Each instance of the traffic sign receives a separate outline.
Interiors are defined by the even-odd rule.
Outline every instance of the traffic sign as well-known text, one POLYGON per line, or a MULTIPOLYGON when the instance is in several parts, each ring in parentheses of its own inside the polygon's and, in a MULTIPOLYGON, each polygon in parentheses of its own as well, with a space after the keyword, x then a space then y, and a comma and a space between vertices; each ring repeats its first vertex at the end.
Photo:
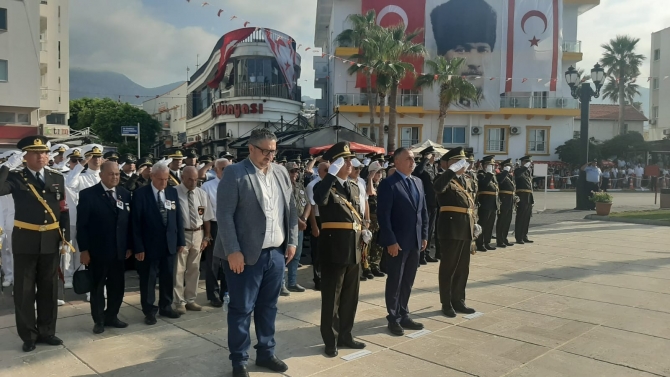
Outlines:
POLYGON ((121 135, 124 136, 138 136, 138 126, 122 126, 121 129, 121 135))

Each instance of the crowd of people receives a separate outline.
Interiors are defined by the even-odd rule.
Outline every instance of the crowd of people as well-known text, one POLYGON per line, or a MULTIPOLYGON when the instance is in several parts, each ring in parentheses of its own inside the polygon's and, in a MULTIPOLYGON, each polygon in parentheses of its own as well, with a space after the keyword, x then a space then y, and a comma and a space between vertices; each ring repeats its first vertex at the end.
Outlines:
POLYGON ((439 262, 439 286, 442 311, 446 317, 476 313, 464 301, 471 255, 532 242, 527 236, 533 205, 532 157, 500 161, 489 155, 476 162, 473 154, 457 147, 440 156, 431 146, 416 153, 403 147, 388 155, 371 153, 359 159, 346 141, 335 144, 320 156, 277 160, 277 137, 267 129, 254 130, 248 141, 249 157, 239 161, 226 151, 217 158, 198 155, 196 150, 171 149, 161 159, 106 152, 96 143, 77 148, 51 144, 42 136, 25 137, 16 145, 20 149, 3 155, 0 171, 0 192, 6 243, 2 253, 3 286, 13 286, 17 330, 26 352, 34 350, 37 344, 59 345, 63 342, 55 334, 60 281, 65 289, 72 288, 76 271, 87 270, 91 277, 88 296, 95 335, 105 332, 105 327, 128 327, 118 316, 125 289, 125 270, 134 269, 139 274, 141 305, 146 325, 157 324, 157 315, 173 319, 203 308, 196 302, 197 286, 201 273, 205 275, 207 300, 213 307, 227 306, 228 343, 234 376, 247 376, 252 312, 257 336, 256 364, 281 373, 289 367, 275 356, 275 321, 278 297, 306 291, 296 279, 303 249, 311 252, 314 288, 321 292, 321 333, 326 357, 337 357, 339 348, 363 349, 367 346, 352 335, 361 281, 385 277, 388 331, 396 336, 425 327, 411 317, 408 303, 418 267, 439 262), (515 244, 507 238, 515 211, 515 244))

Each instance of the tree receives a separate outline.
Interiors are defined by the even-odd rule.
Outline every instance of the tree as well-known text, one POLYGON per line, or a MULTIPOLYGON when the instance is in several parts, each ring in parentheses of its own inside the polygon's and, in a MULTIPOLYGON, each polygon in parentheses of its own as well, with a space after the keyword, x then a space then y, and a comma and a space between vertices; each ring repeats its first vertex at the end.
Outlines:
POLYGON ((141 151, 149 151, 155 142, 157 135, 161 130, 161 124, 144 111, 126 103, 119 103, 108 98, 98 99, 83 98, 70 101, 70 111, 74 111, 75 119, 70 118, 72 128, 79 130, 88 127, 99 137, 101 142, 105 145, 116 147, 120 153, 137 153, 136 141, 132 138, 127 144, 121 134, 121 126, 133 126, 139 123, 141 132, 141 151))
MULTIPOLYGON (((555 151, 561 161, 570 165, 571 167, 582 166, 584 162, 581 146, 580 139, 574 138, 566 141, 564 144, 557 147, 555 151)), ((589 141, 589 145, 588 160, 599 159, 601 155, 600 152, 600 145, 593 137, 589 141)))
POLYGON ((444 122, 448 110, 451 105, 458 105, 463 100, 469 100, 478 103, 482 93, 476 89, 476 87, 460 74, 462 67, 465 63, 465 59, 461 58, 456 58, 449 60, 442 56, 438 56, 435 60, 428 60, 426 63, 430 73, 420 75, 415 82, 415 86, 423 88, 432 87, 436 84, 439 85, 439 107, 438 124, 437 143, 443 143, 444 122))
MULTIPOLYGON (((616 81, 610 78, 604 86, 602 90, 603 95, 603 99, 608 99, 615 103, 619 103, 620 87, 616 82, 616 81)), ((624 86, 624 104, 628 105, 635 103, 635 97, 640 95, 639 86, 633 82, 627 82, 624 86)))
MULTIPOLYGON (((349 58, 361 64, 361 68, 356 64, 352 65, 348 70, 349 75, 355 75, 362 71, 366 78, 366 91, 368 98, 368 105, 370 114, 370 128, 374 127, 375 113, 375 107, 376 103, 372 86, 371 72, 367 67, 369 60, 369 56, 361 49, 363 41, 367 38, 371 31, 379 27, 376 23, 376 12, 370 9, 365 15, 351 14, 348 19, 352 25, 352 29, 347 29, 343 31, 336 37, 336 41, 342 45, 350 45, 359 49, 359 53, 349 58)), ((383 135, 382 124, 377 135, 383 135)), ((379 140, 374 140, 379 143, 379 140)))
POLYGON ((624 156, 628 152, 635 152, 646 151, 648 148, 647 144, 644 139, 643 135, 638 132, 631 131, 627 133, 618 135, 602 143, 601 150, 603 158, 611 158, 624 156))
POLYGON ((624 123, 624 114, 626 98, 626 88, 628 84, 632 84, 634 80, 640 73, 639 68, 645 58, 644 55, 635 53, 636 46, 640 39, 627 36, 619 35, 607 44, 600 45, 605 51, 601 59, 601 63, 605 69, 605 73, 614 86, 618 88, 618 92, 617 99, 619 103, 619 131, 623 129, 624 123))

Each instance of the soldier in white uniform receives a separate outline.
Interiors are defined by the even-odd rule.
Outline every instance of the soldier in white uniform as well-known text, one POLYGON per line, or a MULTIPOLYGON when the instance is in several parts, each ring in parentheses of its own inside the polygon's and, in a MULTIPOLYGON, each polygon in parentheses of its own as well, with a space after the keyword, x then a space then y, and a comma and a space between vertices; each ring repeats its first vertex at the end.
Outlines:
MULTIPOLYGON (((72 278, 75 268, 73 268, 74 264, 75 263, 77 268, 79 265, 78 260, 79 254, 74 255, 77 261, 78 262, 73 262, 73 253, 67 253, 62 255, 61 268, 64 275, 64 289, 72 289, 72 278)), ((67 176, 71 169, 75 168, 82 161, 83 157, 81 153, 81 148, 74 148, 67 150, 64 154, 64 161, 60 164, 63 164, 61 171, 67 182, 67 176)), ((71 224, 71 231, 77 229, 73 229, 76 225, 76 215, 77 195, 73 190, 66 186, 65 188, 66 194, 66 204, 68 207, 68 211, 70 216, 75 216, 74 219, 71 217, 71 224)), ((69 243, 76 249, 74 252, 78 251, 76 239, 72 238, 69 243)))
POLYGON ((67 163, 67 159, 65 157, 65 153, 70 149, 68 145, 62 144, 54 144, 50 149, 50 158, 53 159, 53 165, 50 167, 55 170, 60 171, 65 167, 67 163))
MULTIPOLYGON (((4 287, 8 287, 13 284, 14 280, 13 269, 12 235, 14 224, 14 216, 15 212, 14 201, 12 195, 7 195, 3 196, 0 196, 0 227, 2 230, 0 237, 1 250, 2 270, 3 275, 2 286, 4 287)), ((22 153, 18 150, 12 150, 0 154, 0 161, 3 162, 16 153, 22 153)))
MULTIPOLYGON (((91 187, 100 182, 100 165, 102 164, 103 146, 98 144, 90 144, 82 147, 81 151, 84 156, 80 163, 75 166, 67 173, 65 181, 66 189, 66 199, 70 198, 67 202, 70 218, 70 235, 76 251, 72 259, 72 263, 68 264, 67 272, 64 272, 66 279, 66 288, 72 288, 72 276, 74 272, 80 265, 80 251, 76 242, 76 222, 77 216, 76 207, 78 203, 78 195, 81 190, 91 187)), ((73 155, 69 155, 72 161, 73 155)), ((87 295, 87 298, 91 296, 87 295)))

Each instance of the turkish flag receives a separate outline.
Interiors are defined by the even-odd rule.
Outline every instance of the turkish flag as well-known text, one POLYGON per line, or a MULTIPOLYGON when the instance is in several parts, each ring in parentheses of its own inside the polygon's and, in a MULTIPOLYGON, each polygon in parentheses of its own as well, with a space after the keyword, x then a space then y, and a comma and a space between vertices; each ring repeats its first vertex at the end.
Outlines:
MULTIPOLYGON (((366 14, 370 10, 375 10, 377 16, 376 23, 383 27, 388 27, 397 25, 403 23, 406 27, 406 31, 412 32, 425 27, 425 14, 426 0, 362 0, 362 14, 366 14)), ((400 83, 400 89, 414 89, 415 76, 409 73, 400 83)), ((423 66, 424 60, 422 56, 417 58, 402 59, 407 62, 412 63, 417 73, 423 72, 423 66)), ((356 87, 361 88, 366 86, 365 74, 359 73, 357 77, 356 87)), ((419 44, 424 42, 424 32, 423 32, 412 41, 419 44)), ((372 81, 372 85, 374 88, 376 80, 373 74, 372 81)))
POLYGON ((257 28, 252 27, 234 30, 224 35, 220 49, 220 58, 218 66, 218 70, 216 76, 208 83, 209 87, 213 88, 217 87, 225 75, 225 67, 227 62, 234 51, 236 46, 242 41, 251 35, 257 28))
POLYGON ((264 29, 265 34, 265 38, 267 45, 273 53, 280 68, 285 78, 288 88, 291 93, 296 83, 296 74, 295 70, 296 52, 293 47, 293 43, 290 38, 287 36, 273 40, 272 35, 269 29, 264 29))

